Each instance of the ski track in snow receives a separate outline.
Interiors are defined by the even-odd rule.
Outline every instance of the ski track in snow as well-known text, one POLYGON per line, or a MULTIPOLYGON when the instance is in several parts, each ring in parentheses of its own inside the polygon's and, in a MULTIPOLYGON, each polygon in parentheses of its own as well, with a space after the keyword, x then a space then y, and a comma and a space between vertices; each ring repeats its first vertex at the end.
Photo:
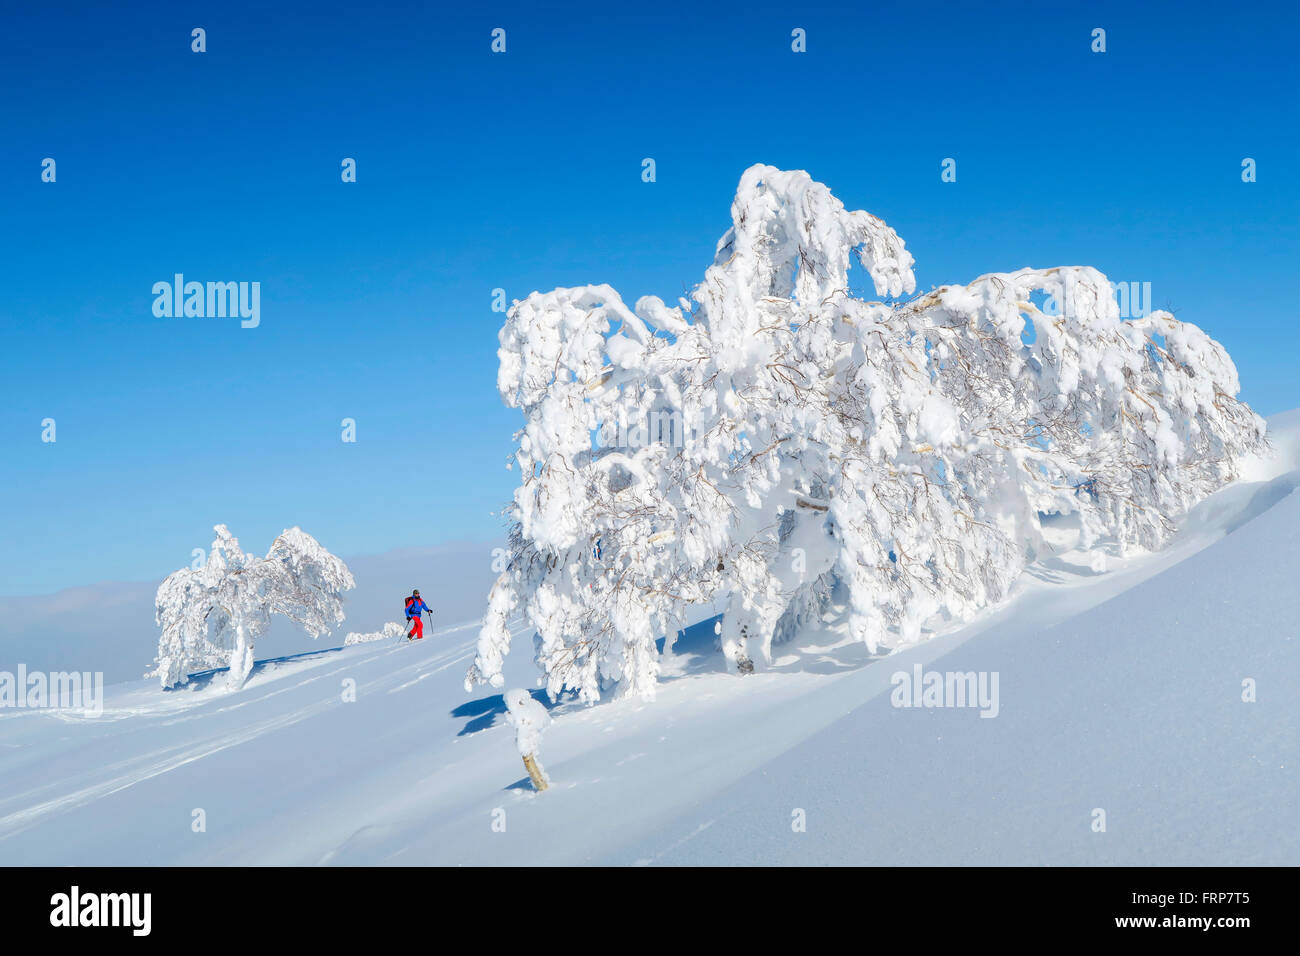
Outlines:
MULTIPOLYGON (((27 791, 7 793, 0 801, 0 814, 7 806, 19 805, 24 808, 0 815, 0 840, 31 825, 43 816, 86 804, 278 730, 309 719, 339 703, 336 698, 329 698, 272 718, 257 721, 234 733, 210 736, 191 746, 177 745, 105 765, 100 771, 106 779, 47 800, 41 797, 64 786, 62 781, 52 781, 27 791)), ((19 712, 16 717, 86 723, 134 718, 160 718, 165 726, 204 720, 209 709, 219 715, 263 705, 268 701, 354 669, 350 663, 311 674, 326 664, 332 649, 303 655, 318 660, 296 668, 273 662, 261 662, 258 675, 247 684, 248 693, 206 700, 173 717, 174 706, 106 706, 102 716, 72 716, 58 710, 19 712), (274 686, 300 671, 307 667, 309 676, 283 687, 274 686)), ((425 677, 461 663, 467 668, 475 647, 472 641, 435 655, 430 661, 416 659, 372 683, 379 688, 411 672, 424 672, 386 691, 391 694, 411 687, 425 677)), ((477 625, 473 621, 438 629, 424 640, 469 631, 477 625)), ((407 652, 407 644, 383 647, 383 655, 407 652)), ((17 749, 23 744, 6 744, 17 749)), ((188 691, 171 692, 182 696, 188 691)))

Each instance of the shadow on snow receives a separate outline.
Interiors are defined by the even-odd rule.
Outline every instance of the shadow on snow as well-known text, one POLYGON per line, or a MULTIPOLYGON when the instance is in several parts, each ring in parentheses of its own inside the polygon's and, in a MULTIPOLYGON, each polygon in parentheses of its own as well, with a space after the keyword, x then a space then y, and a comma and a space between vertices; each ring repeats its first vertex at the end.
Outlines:
MULTIPOLYGON (((307 660, 342 651, 343 646, 319 649, 255 661, 248 677, 249 682, 258 674, 273 669, 278 665, 293 662, 307 660)), ((178 691, 191 692, 204 689, 214 683, 218 676, 229 673, 229 666, 199 671, 188 675, 187 683, 163 689, 167 693, 178 691)))

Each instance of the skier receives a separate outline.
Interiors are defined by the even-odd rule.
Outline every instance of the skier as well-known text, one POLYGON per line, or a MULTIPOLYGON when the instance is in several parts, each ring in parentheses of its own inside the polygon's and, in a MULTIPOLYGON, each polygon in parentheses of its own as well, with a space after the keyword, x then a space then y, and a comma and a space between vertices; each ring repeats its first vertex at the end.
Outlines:
POLYGON ((426 611, 432 613, 431 609, 421 600, 419 589, 414 589, 411 596, 405 598, 406 617, 408 621, 412 623, 412 628, 408 633, 408 639, 423 639, 423 630, 422 613, 426 611))

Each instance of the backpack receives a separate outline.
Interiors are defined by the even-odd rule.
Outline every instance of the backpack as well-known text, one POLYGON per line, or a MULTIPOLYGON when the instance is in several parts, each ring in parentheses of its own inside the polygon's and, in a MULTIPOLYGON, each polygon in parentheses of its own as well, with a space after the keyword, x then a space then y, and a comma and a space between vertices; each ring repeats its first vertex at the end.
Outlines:
POLYGON ((407 596, 405 599, 405 604, 404 606, 407 612, 407 616, 409 617, 409 609, 414 600, 413 596, 407 596))

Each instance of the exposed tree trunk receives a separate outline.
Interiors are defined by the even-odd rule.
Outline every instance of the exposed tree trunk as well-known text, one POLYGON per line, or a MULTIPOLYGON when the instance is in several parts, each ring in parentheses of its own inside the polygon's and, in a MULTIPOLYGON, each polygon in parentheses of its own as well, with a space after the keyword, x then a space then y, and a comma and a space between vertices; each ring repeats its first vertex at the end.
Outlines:
POLYGON ((548 779, 543 769, 537 760, 535 755, 529 755, 523 756, 523 761, 533 785, 538 792, 546 790, 549 785, 548 779))

